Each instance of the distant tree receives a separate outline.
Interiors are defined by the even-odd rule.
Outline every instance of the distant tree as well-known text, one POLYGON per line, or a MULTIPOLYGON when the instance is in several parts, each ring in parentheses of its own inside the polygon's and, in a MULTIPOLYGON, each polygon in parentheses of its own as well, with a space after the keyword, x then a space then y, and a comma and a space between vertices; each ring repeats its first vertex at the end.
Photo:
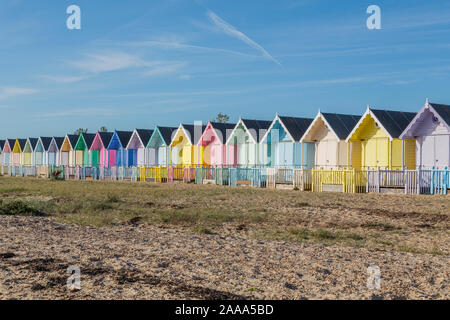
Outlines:
POLYGON ((222 123, 227 123, 229 120, 230 119, 228 115, 220 113, 219 113, 215 119, 214 120, 215 122, 222 123))
POLYGON ((102 126, 99 131, 102 132, 108 132, 108 129, 104 126, 102 126))
POLYGON ((88 131, 88 129, 78 128, 80 129, 77 129, 74 133, 74 135, 81 135, 83 133, 87 133, 88 131))

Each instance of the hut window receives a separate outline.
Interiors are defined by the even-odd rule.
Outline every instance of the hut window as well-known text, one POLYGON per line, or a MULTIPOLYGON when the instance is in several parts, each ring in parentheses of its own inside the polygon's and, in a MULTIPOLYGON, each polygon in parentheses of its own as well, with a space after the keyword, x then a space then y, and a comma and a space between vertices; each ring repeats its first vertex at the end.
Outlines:
POLYGON ((432 120, 433 120, 434 123, 438 123, 439 121, 437 117, 433 116, 432 120))

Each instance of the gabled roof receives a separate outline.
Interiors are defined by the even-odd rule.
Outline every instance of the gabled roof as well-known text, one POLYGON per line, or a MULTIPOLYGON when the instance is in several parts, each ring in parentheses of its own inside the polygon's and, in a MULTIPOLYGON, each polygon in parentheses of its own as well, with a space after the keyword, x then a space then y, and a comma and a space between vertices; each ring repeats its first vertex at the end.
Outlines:
POLYGON ((304 134, 301 139, 302 142, 307 138, 310 132, 314 127, 318 120, 318 119, 322 119, 326 125, 334 134, 338 140, 345 140, 349 134, 353 129, 358 122, 362 116, 342 114, 330 113, 323 113, 319 111, 316 117, 311 124, 304 134))
POLYGON ((150 139, 153 133, 153 130, 145 129, 136 129, 136 131, 138 134, 140 139, 144 146, 147 146, 148 142, 150 139))
POLYGON ((6 141, 4 140, 0 140, 0 154, 3 150, 3 146, 4 147, 6 141))
POLYGON ((90 149, 95 138, 96 134, 84 133, 82 133, 82 135, 86 144, 87 148, 90 149))
POLYGON ((32 148, 32 151, 34 151, 36 147, 39 140, 38 138, 30 138, 27 140, 29 140, 31 148, 32 148))
POLYGON ((402 133, 414 118, 416 115, 416 113, 397 111, 374 109, 368 107, 365 113, 358 122, 346 139, 347 143, 367 116, 370 115, 376 122, 385 132, 391 140, 397 138, 399 138, 402 133))
POLYGON ((28 139, 17 139, 20 147, 22 151, 24 150, 27 140, 28 139))
POLYGON ((54 139, 58 149, 59 150, 61 149, 64 142, 64 139, 66 138, 62 137, 53 137, 53 139, 54 139))
POLYGON ((263 120, 259 120, 243 119, 241 117, 232 132, 227 139, 226 144, 230 143, 230 140, 235 133, 241 124, 249 134, 254 143, 258 143, 261 141, 268 129, 272 125, 272 121, 263 120))
POLYGON ((220 143, 225 144, 227 140, 236 126, 236 124, 224 123, 210 122, 211 125, 213 129, 216 133, 218 137, 222 139, 220 143))
POLYGON ((172 138, 172 134, 176 132, 178 128, 172 127, 166 127, 156 126, 151 138, 150 139, 147 146, 149 146, 152 141, 153 137, 159 132, 160 135, 165 145, 168 146, 171 144, 172 138))
POLYGON ((293 117, 279 116, 277 115, 264 135, 261 140, 261 142, 265 140, 267 136, 277 121, 279 121, 281 125, 287 133, 293 142, 297 142, 300 141, 306 131, 314 120, 311 118, 301 118, 293 117))
POLYGON ((427 100, 424 106, 416 115, 410 122, 406 128, 405 128, 400 136, 401 139, 410 138, 414 138, 410 136, 411 134, 411 129, 419 122, 417 122, 424 114, 424 112, 428 110, 434 114, 438 118, 446 124, 450 131, 450 106, 441 104, 437 104, 429 103, 427 100))
POLYGON ((41 141, 44 151, 48 151, 49 148, 52 140, 54 138, 50 137, 40 137, 39 140, 41 141))
POLYGON ((98 132, 99 135, 102 141, 104 147, 106 148, 109 144, 114 134, 115 133, 109 132, 98 132))
POLYGON ((79 137, 79 135, 67 134, 66 136, 68 139, 72 149, 74 149, 78 141, 79 137))
POLYGON ((115 131, 115 133, 118 137, 121 144, 123 148, 126 148, 130 140, 133 133, 132 131, 115 131))
POLYGON ((450 126, 450 107, 449 105, 439 104, 429 103, 429 104, 439 115, 444 122, 449 126, 450 126))
POLYGON ((199 141, 203 133, 206 128, 205 124, 201 126, 201 132, 198 136, 198 133, 196 137, 195 133, 195 129, 196 127, 200 127, 200 125, 181 124, 181 126, 187 134, 189 139, 190 139, 191 144, 196 145, 199 141))

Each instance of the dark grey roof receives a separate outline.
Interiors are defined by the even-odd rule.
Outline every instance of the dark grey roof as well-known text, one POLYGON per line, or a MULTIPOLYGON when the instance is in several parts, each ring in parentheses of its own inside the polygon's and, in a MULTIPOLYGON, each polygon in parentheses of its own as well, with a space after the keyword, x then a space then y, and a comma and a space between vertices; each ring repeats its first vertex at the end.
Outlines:
POLYGON ((61 149, 64 141, 64 137, 54 137, 56 144, 59 150, 61 149))
POLYGON ((75 135, 69 134, 67 136, 69 140, 72 147, 72 148, 76 148, 75 147, 78 141, 79 137, 79 135, 75 135))
POLYGON ((250 132, 257 143, 259 143, 261 138, 263 137, 265 133, 271 125, 272 121, 260 120, 241 119, 244 124, 246 127, 250 132))
POLYGON ((150 139, 153 133, 153 130, 143 129, 136 129, 137 132, 145 148, 147 146, 148 142, 150 139))
POLYGON ((22 151, 24 150, 27 140, 28 139, 18 139, 19 145, 22 151))
POLYGON ((1 153, 5 144, 5 140, 0 140, 0 151, 1 153))
POLYGON ((134 132, 128 131, 115 131, 118 137, 123 148, 126 148, 133 133, 134 132))
POLYGON ((309 118, 303 118, 289 117, 279 116, 280 119, 295 141, 300 141, 300 140, 313 121, 313 119, 309 118))
POLYGON ((52 139, 51 137, 40 137, 40 139, 41 139, 44 150, 47 151, 51 143, 52 139))
POLYGON ((380 123, 387 131, 392 138, 398 138, 414 118, 416 115, 416 113, 397 111, 384 110, 370 109, 372 113, 373 113, 380 123))
POLYGON ((343 140, 346 139, 358 122, 362 116, 331 113, 321 113, 327 122, 331 127, 331 129, 335 132, 339 139, 343 140))
POLYGON ((430 103, 430 104, 446 123, 450 126, 450 107, 449 105, 439 104, 430 103))
POLYGON ((36 147, 38 140, 38 138, 29 138, 31 147, 33 151, 34 151, 34 150, 36 147))
POLYGON ((95 138, 96 134, 84 133, 82 134, 85 141, 88 149, 90 149, 95 138))
POLYGON ((195 131, 195 125, 188 125, 182 124, 183 128, 188 132, 193 145, 196 145, 200 139, 203 133, 206 128, 206 126, 202 125, 201 128, 201 132, 196 137, 194 133, 195 131))
POLYGON ((171 145, 172 135, 178 128, 170 127, 163 127, 157 126, 158 129, 166 145, 171 145))
POLYGON ((233 130, 235 128, 236 124, 224 123, 211 122, 211 124, 213 128, 221 139, 222 139, 221 143, 225 145, 226 141, 233 130), (220 135, 219 133, 220 131, 220 135))
POLYGON ((108 147, 109 144, 114 134, 111 132, 99 132, 99 135, 105 148, 108 147))

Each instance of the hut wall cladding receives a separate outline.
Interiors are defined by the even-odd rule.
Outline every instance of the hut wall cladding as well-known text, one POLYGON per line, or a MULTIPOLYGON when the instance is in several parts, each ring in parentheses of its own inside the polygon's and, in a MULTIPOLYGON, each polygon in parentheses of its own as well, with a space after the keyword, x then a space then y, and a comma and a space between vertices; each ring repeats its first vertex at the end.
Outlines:
POLYGON ((129 167, 128 157, 129 159, 129 152, 126 148, 133 133, 134 132, 128 131, 115 131, 107 148, 108 150, 108 161, 109 167, 129 167))

